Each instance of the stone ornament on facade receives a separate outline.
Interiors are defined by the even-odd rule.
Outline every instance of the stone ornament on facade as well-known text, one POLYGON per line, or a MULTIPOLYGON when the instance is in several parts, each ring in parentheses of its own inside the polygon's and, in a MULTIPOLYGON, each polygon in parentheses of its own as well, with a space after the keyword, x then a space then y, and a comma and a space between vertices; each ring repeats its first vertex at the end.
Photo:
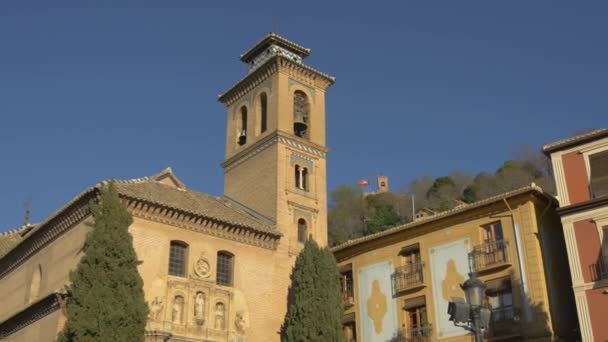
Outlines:
POLYGON ((205 319, 205 296, 203 292, 197 292, 194 302, 194 314, 196 323, 200 326, 204 325, 205 319))
POLYGON ((236 314, 235 323, 235 327, 238 333, 240 334, 244 334, 246 327, 246 322, 244 318, 244 314, 243 311, 237 311, 236 314))
POLYGON ((209 261, 204 255, 204 253, 201 253, 201 255, 194 265, 194 271, 196 276, 200 278, 207 278, 210 276, 211 272, 211 267, 209 261))
POLYGON ((159 316, 163 308, 163 301, 161 300, 157 297, 155 297, 155 298, 150 304, 150 312, 149 319, 152 321, 159 321, 159 316))
POLYGON ((171 317, 172 323, 177 324, 182 324, 183 311, 184 301, 184 297, 177 295, 174 299, 172 310, 172 315, 171 317))

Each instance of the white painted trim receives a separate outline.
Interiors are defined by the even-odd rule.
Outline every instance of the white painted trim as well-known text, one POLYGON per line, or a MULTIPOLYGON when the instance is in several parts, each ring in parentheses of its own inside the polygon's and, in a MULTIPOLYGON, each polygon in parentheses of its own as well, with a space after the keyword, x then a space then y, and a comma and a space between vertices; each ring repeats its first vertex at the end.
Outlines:
POLYGON ((571 272, 573 287, 580 286, 584 284, 584 279, 583 279, 578 250, 575 236, 573 223, 569 223, 563 222, 564 235, 568 257, 569 264, 571 272))
POLYGON ((583 220, 594 220, 595 222, 602 221, 606 220, 608 224, 608 206, 598 208, 594 209, 563 216, 561 218, 563 224, 572 223, 583 220))
POLYGON ((568 195, 563 167, 563 162, 562 158, 561 153, 555 153, 552 157, 552 164, 554 172, 554 177, 556 185, 560 206, 566 206, 570 204, 569 196, 568 195))
POLYGON ((597 143, 599 144, 594 144, 586 147, 580 150, 582 153, 584 158, 587 174, 588 185, 590 183, 590 179, 591 173, 589 157, 591 155, 608 150, 608 139, 604 139, 604 141, 601 141, 597 143))
POLYGON ((594 340, 591 324, 587 300, 586 296, 586 292, 581 291, 575 293, 575 298, 576 302, 577 310, 581 332, 582 342, 593 342, 594 340))

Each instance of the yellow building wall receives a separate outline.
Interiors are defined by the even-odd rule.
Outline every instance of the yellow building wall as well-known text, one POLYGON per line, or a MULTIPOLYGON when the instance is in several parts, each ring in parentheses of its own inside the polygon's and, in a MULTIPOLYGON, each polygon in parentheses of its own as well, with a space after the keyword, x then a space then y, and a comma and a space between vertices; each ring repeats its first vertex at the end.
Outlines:
POLYGON ((58 310, 49 314, 27 326, 27 328, 19 330, 13 334, 6 337, 3 341, 12 342, 27 342, 50 341, 54 341, 61 330, 64 322, 62 312, 58 310))
POLYGON ((149 322, 148 329, 168 331, 178 336, 194 338, 213 337, 221 341, 226 341, 235 336, 245 336, 248 341, 278 341, 278 331, 282 323, 286 309, 286 282, 289 272, 276 266, 293 264, 293 260, 286 255, 280 255, 273 251, 176 227, 135 217, 130 231, 134 238, 134 244, 138 257, 144 262, 138 267, 144 281, 146 300, 150 303, 159 297, 164 304, 158 320, 149 322), (179 277, 168 275, 169 248, 172 239, 188 243, 187 277, 179 277), (227 251, 234 254, 234 286, 216 286, 216 257, 218 251, 227 251), (225 335, 214 330, 214 316, 213 301, 222 297, 214 295, 221 292, 228 295, 225 335), (183 327, 171 324, 171 306, 175 290, 181 291, 186 298, 184 318, 186 323, 183 327), (208 293, 206 310, 207 318, 202 326, 196 325, 194 314, 194 297, 197 291, 206 288, 212 289, 208 293), (195 276, 194 265, 202 257, 207 259, 211 267, 211 272, 207 278, 199 279, 195 276), (237 312, 241 313, 245 321, 244 334, 237 334, 236 319, 237 312), (171 282, 187 285, 177 288, 171 285, 171 282))
MULTIPOLYGON (((419 243, 421 260, 424 264, 423 274, 425 287, 401 293, 390 299, 397 302, 399 327, 405 327, 405 313, 402 309, 405 300, 425 295, 429 323, 434 324, 436 314, 433 296, 433 292, 442 290, 432 288, 430 264, 430 250, 434 247, 462 239, 468 239, 471 243, 471 247, 481 243, 481 226, 500 221, 505 239, 509 241, 508 249, 509 261, 508 265, 480 273, 479 277, 483 282, 507 276, 511 277, 513 300, 513 305, 521 310, 520 319, 523 334, 527 337, 549 338, 553 328, 552 316, 549 309, 548 293, 547 289, 548 283, 545 273, 538 236, 539 228, 536 215, 537 207, 536 200, 531 196, 523 200, 519 199, 510 204, 513 210, 513 220, 509 210, 502 204, 495 204, 490 208, 462 214, 426 224, 422 223, 416 227, 393 235, 371 240, 360 246, 348 248, 335 253, 341 268, 351 263, 354 280, 354 304, 345 314, 354 313, 357 321, 357 336, 362 340, 361 320, 370 318, 359 317, 363 303, 359 303, 359 285, 357 279, 358 269, 384 261, 390 261, 396 266, 402 265, 403 261, 399 255, 401 248, 419 243), (528 295, 526 300, 522 290, 522 274, 518 263, 514 222, 518 227, 520 234, 522 257, 527 283, 528 295), (526 316, 526 302, 530 303, 531 317, 526 316)), ((443 338, 442 341, 470 341, 472 336, 466 335, 461 337, 443 338)), ((434 328, 432 340, 440 340, 434 328)), ((552 241, 547 244, 550 249, 556 243, 552 241)), ((464 296, 463 292, 459 289, 454 292, 464 296)), ((467 274, 462 274, 463 280, 467 278, 467 274)), ((447 312, 438 313, 447 317, 447 312)), ((550 215, 556 216, 554 209, 550 215)), ((549 229, 556 228, 553 223, 549 229)))
POLYGON ((0 313, 0 323, 14 314, 26 308, 31 303, 55 291, 63 289, 68 280, 69 273, 78 263, 83 254, 82 250, 86 237, 92 226, 92 219, 90 218, 77 225, 43 248, 38 252, 0 280, 0 302, 2 306, 0 313), (40 281, 39 294, 34 298, 30 298, 32 279, 40 266, 42 271, 40 281))

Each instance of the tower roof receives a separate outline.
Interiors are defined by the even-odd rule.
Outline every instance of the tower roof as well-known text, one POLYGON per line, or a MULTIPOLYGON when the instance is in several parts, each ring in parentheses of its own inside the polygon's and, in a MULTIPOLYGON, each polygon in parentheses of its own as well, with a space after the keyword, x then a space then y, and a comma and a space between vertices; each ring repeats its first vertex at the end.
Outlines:
POLYGON ((264 38, 257 43, 240 56, 241 61, 248 63, 260 53, 273 44, 281 47, 303 58, 308 56, 311 50, 293 42, 286 39, 273 32, 267 34, 264 38))

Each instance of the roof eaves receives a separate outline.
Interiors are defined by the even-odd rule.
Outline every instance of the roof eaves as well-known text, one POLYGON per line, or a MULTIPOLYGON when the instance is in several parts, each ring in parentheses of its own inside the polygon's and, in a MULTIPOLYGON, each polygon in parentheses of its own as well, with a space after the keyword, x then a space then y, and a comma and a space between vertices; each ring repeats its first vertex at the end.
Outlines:
POLYGON ((542 148, 543 153, 547 155, 551 154, 553 152, 588 142, 589 141, 608 136, 608 128, 601 128, 588 132, 577 135, 560 140, 550 143, 544 145, 542 148))
POLYGON ((245 52, 239 56, 240 60, 247 63, 258 51, 262 49, 267 45, 271 44, 275 42, 286 47, 295 52, 300 56, 305 57, 309 55, 311 51, 309 48, 306 48, 279 35, 273 32, 271 32, 264 37, 245 52))

